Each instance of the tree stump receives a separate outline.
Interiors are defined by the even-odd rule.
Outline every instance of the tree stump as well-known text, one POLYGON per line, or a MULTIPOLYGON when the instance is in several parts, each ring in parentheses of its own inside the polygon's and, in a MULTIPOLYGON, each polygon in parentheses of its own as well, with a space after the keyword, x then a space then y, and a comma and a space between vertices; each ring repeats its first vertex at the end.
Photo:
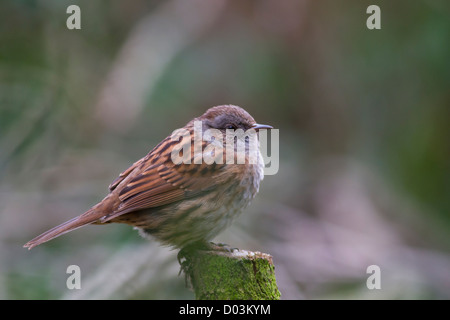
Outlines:
POLYGON ((188 280, 191 284, 197 300, 279 300, 281 295, 276 284, 275 269, 271 256, 265 253, 234 249, 229 251, 221 249, 216 249, 212 250, 204 250, 190 251, 183 254, 184 261, 181 264, 188 280))

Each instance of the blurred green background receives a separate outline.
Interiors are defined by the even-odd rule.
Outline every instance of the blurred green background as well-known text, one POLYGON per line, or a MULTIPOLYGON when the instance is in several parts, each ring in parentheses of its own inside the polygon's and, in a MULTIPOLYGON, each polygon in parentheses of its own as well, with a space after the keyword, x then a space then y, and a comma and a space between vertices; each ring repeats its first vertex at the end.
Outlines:
POLYGON ((280 167, 277 175, 266 176, 255 201, 217 240, 239 248, 270 253, 274 258, 277 280, 283 299, 446 299, 450 298, 450 59, 450 3, 446 1, 320 1, 304 0, 262 1, 180 0, 158 1, 97 1, 25 0, 0 2, 0 299, 193 299, 193 295, 177 272, 176 252, 142 238, 126 225, 89 226, 28 251, 21 246, 38 234, 87 210, 106 195, 108 184, 124 169, 151 150, 159 141, 214 104, 237 104, 249 111, 259 123, 269 123, 280 130, 280 167), (366 29, 366 8, 373 3, 381 6, 381 30, 366 29), (81 267, 82 290, 68 290, 66 268, 73 263, 81 267), (66 29, 67 7, 72 3, 81 7, 81 30, 66 29), (381 267, 381 290, 369 290, 366 285, 368 265, 381 267))

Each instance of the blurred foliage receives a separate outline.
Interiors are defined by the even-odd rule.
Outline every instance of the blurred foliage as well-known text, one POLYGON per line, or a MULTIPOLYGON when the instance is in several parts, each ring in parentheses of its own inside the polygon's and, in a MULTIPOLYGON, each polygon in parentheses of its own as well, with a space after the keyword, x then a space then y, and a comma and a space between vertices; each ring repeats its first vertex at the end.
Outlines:
MULTIPOLYGON (((78 298, 65 289, 67 264, 78 264, 93 283, 117 271, 104 262, 125 259, 137 247, 147 243, 127 226, 88 227, 26 253, 21 245, 44 230, 85 211, 103 197, 112 179, 174 130, 214 105, 231 103, 245 107, 260 123, 269 123, 280 130, 280 172, 274 176, 267 176, 254 203, 221 238, 231 239, 232 244, 273 254, 283 298, 449 298, 450 164, 450 90, 450 4, 446 1, 376 1, 381 8, 382 30, 366 29, 366 9, 372 1, 243 1, 112 1, 8 0, 0 2, 0 299, 78 298), (372 263, 381 265, 384 279, 381 293, 370 293, 365 287, 365 266, 372 263), (72 3, 81 6, 82 30, 66 29, 66 7, 72 3)), ((193 298, 176 274, 152 281, 157 273, 139 273, 150 260, 153 270, 163 270, 170 260, 176 266, 176 258, 168 249, 154 246, 146 254, 167 250, 159 266, 153 259, 142 259, 140 271, 127 274, 150 289, 121 283, 106 293, 89 293, 81 297, 109 298, 193 298)))

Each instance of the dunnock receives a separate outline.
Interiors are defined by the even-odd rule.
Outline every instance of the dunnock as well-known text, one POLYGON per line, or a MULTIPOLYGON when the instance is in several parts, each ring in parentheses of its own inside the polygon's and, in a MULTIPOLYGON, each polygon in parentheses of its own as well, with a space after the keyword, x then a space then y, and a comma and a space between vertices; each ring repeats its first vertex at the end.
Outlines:
MULTIPOLYGON (((190 121, 181 131, 188 134, 185 144, 179 141, 180 135, 174 134, 166 138, 144 157, 136 162, 116 178, 109 187, 109 193, 103 200, 83 214, 49 230, 25 244, 29 249, 71 231, 89 224, 124 223, 136 227, 145 235, 151 235, 163 244, 179 248, 183 248, 191 244, 209 241, 231 223, 233 218, 245 208, 258 191, 260 182, 263 178, 264 163, 257 144, 257 154, 255 161, 251 162, 247 153, 245 153, 245 163, 241 164, 234 161, 225 160, 225 150, 222 155, 216 150, 223 150, 217 147, 212 153, 216 161, 200 161, 209 142, 204 140, 199 147, 194 145, 195 126, 199 124, 202 130, 215 129, 216 146, 224 146, 234 144, 235 139, 225 139, 226 134, 233 130, 241 129, 246 132, 250 130, 271 129, 271 126, 257 124, 251 115, 242 108, 231 105, 211 107, 201 116, 190 121), (178 156, 180 152, 185 150, 184 161, 174 161, 174 155, 178 156), (219 143, 217 133, 223 136, 223 143, 219 143)), ((244 136, 243 141, 248 145, 250 138, 244 136)), ((232 150, 236 150, 235 144, 232 150)))

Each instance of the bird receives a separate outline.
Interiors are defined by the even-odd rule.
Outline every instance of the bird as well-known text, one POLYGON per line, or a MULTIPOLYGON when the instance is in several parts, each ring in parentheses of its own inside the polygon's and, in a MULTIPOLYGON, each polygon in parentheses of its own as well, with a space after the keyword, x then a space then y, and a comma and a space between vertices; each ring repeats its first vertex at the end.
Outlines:
POLYGON ((133 226, 142 236, 155 239, 163 245, 181 249, 197 243, 206 243, 230 225, 233 219, 247 207, 258 192, 260 183, 264 176, 264 162, 257 142, 256 153, 252 163, 248 149, 251 138, 248 134, 234 135, 227 139, 227 134, 238 132, 247 132, 273 128, 273 126, 258 124, 250 114, 242 108, 234 105, 219 105, 208 109, 204 114, 191 120, 182 128, 176 130, 157 145, 146 155, 120 174, 109 186, 109 192, 104 199, 82 214, 67 221, 45 232, 26 243, 24 247, 30 249, 79 228, 89 225, 102 225, 112 223, 121 223, 133 226), (243 142, 246 148, 244 163, 235 162, 240 152, 227 159, 225 150, 237 151, 239 142, 243 142), (210 139, 204 139, 205 133, 210 130, 210 139), (196 129, 203 131, 200 135, 196 129))

